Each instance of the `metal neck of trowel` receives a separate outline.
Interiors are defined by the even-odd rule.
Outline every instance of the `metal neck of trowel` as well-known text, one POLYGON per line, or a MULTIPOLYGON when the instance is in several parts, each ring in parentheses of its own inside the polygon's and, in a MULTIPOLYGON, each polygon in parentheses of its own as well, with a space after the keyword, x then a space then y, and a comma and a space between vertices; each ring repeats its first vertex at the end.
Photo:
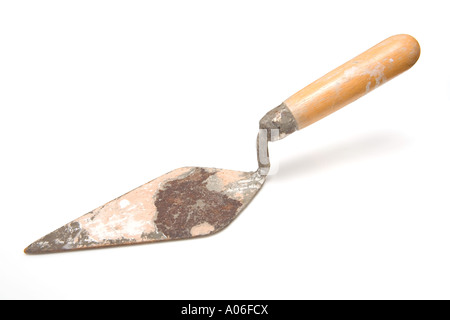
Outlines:
POLYGON ((267 176, 270 170, 270 164, 268 146, 268 137, 267 130, 263 129, 260 129, 258 134, 257 137, 257 155, 258 167, 257 174, 261 175, 262 176, 267 176))
POLYGON ((270 164, 268 146, 268 142, 279 141, 297 130, 297 123, 291 112, 284 103, 268 112, 259 122, 259 132, 257 138, 257 148, 258 172, 263 176, 267 176, 270 170, 270 164))

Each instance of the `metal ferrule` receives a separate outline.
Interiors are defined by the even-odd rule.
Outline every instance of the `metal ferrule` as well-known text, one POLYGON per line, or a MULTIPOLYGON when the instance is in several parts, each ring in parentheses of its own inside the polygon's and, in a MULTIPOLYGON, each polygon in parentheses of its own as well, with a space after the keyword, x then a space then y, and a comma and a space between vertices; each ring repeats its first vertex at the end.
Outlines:
POLYGON ((267 129, 268 141, 275 141, 280 140, 299 129, 298 128, 297 123, 293 115, 287 106, 283 102, 282 104, 268 112, 259 122, 259 129, 267 129))

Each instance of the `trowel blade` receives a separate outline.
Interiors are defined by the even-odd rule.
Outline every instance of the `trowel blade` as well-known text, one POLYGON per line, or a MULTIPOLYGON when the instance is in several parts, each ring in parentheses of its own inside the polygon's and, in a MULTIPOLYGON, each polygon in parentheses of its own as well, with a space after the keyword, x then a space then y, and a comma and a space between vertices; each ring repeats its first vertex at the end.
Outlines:
POLYGON ((30 254, 35 254, 68 251, 82 249, 134 244, 191 238, 213 234, 225 228, 241 212, 257 193, 265 181, 265 177, 256 172, 244 172, 212 168, 190 167, 185 167, 174 170, 135 189, 78 218, 36 241, 26 248, 24 252, 30 254))

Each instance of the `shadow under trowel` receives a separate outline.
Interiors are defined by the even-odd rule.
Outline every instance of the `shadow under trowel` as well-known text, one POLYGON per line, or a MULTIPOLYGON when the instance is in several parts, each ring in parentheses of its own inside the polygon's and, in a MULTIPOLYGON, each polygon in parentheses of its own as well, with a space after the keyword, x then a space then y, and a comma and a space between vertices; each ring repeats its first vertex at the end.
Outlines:
POLYGON ((408 144, 408 139, 405 137, 396 133, 379 132, 348 140, 346 140, 339 144, 335 144, 321 148, 307 154, 303 153, 295 157, 285 160, 280 160, 278 171, 270 178, 278 180, 295 179, 299 176, 317 171, 322 171, 341 164, 357 161, 363 158, 367 158, 389 153, 402 148, 408 144))

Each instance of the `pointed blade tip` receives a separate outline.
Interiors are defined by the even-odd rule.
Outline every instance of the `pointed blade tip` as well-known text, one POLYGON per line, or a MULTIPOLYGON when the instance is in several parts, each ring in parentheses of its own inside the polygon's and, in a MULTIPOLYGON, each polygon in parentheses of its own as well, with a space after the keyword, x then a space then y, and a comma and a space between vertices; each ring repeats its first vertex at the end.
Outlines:
POLYGON ((43 253, 43 251, 38 248, 35 244, 35 242, 27 246, 23 251, 24 253, 30 255, 43 253))
POLYGON ((44 254, 51 253, 60 252, 63 250, 58 250, 58 248, 51 247, 47 246, 44 246, 41 240, 38 240, 32 243, 23 250, 24 253, 28 255, 33 255, 44 254))

